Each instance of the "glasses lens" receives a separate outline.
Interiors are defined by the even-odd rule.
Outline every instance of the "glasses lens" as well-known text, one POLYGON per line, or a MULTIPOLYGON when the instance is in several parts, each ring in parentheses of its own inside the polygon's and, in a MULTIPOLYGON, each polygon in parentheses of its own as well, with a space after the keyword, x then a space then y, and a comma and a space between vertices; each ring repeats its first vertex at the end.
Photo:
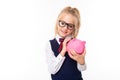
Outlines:
POLYGON ((67 26, 67 29, 72 30, 74 27, 74 25, 69 23, 64 22, 66 21, 59 20, 59 25, 60 27, 64 27, 67 26))
POLYGON ((74 25, 72 24, 68 24, 68 29, 70 29, 70 30, 74 28, 74 25))
POLYGON ((59 20, 59 26, 61 27, 63 27, 67 24, 63 21, 59 20))

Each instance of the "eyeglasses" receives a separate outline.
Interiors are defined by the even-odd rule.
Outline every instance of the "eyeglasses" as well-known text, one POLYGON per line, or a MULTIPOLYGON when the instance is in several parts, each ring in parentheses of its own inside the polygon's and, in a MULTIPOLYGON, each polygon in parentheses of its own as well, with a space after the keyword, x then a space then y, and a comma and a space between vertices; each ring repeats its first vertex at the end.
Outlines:
POLYGON ((67 25, 67 29, 71 30, 74 29, 75 25, 70 23, 66 23, 65 21, 59 20, 59 26, 62 27, 66 27, 67 25))

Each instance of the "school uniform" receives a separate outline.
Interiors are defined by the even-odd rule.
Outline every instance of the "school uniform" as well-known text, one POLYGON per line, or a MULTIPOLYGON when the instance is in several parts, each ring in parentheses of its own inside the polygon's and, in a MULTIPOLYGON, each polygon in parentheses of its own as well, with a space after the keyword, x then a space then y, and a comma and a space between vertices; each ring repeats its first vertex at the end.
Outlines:
POLYGON ((57 34, 56 38, 53 39, 49 41, 46 48, 46 52, 48 67, 48 69, 51 74, 51 76, 52 80, 83 80, 81 71, 85 70, 86 68, 86 64, 82 65, 81 65, 74 60, 70 58, 67 52, 66 53, 64 57, 63 57, 59 54, 58 49, 60 45, 59 40, 57 40, 61 37, 58 35, 57 34))

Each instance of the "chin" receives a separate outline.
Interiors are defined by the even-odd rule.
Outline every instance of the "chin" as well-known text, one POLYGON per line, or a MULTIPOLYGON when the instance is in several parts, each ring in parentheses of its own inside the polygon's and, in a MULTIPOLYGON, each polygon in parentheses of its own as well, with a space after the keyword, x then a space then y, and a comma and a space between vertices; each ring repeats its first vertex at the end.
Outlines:
POLYGON ((59 35, 62 37, 64 37, 68 36, 68 34, 60 33, 59 35))
POLYGON ((61 37, 67 37, 63 35, 62 35, 61 37))

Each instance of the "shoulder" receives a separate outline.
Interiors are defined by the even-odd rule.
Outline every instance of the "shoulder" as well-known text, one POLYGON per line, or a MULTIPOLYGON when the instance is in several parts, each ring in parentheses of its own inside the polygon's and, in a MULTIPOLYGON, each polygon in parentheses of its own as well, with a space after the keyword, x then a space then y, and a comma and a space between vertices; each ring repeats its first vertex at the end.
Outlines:
POLYGON ((46 52, 48 49, 51 49, 52 42, 53 44, 55 42, 55 38, 52 39, 48 40, 47 41, 45 45, 46 52))
POLYGON ((51 41, 55 41, 57 39, 55 38, 49 40, 51 43, 51 41))
POLYGON ((47 40, 46 44, 47 45, 45 46, 50 45, 51 42, 55 41, 55 38, 47 40))

